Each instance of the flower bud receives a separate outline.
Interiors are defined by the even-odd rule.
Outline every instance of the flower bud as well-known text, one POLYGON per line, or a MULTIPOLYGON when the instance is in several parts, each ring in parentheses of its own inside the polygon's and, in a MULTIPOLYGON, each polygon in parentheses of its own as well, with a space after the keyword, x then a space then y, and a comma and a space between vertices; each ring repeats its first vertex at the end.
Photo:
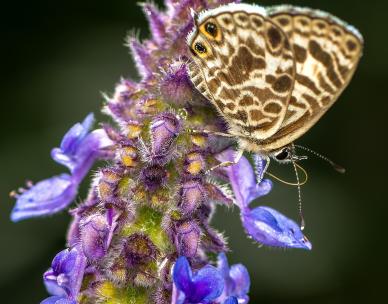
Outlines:
POLYGON ((182 184, 181 190, 181 198, 179 204, 179 206, 183 214, 188 215, 195 211, 204 200, 205 198, 205 190, 203 186, 200 181, 196 180, 191 180, 182 184))
POLYGON ((158 161, 162 160, 171 153, 171 147, 174 140, 178 135, 181 129, 181 125, 178 119, 175 115, 171 113, 166 112, 160 114, 156 117, 155 117, 151 123, 150 129, 151 135, 151 155, 152 159, 158 161))
POLYGON ((160 91, 164 99, 172 102, 178 104, 182 104, 192 99, 193 92, 193 88, 190 80, 188 75, 186 65, 179 62, 174 63, 170 64, 163 76, 160 83, 160 91))
POLYGON ((111 240, 115 229, 117 225, 116 221, 119 214, 115 210, 111 209, 107 210, 106 214, 93 214, 82 220, 80 224, 81 238, 81 242, 84 253, 90 260, 95 261, 103 257, 106 253, 110 245, 111 240))
POLYGON ((141 264, 146 264, 152 261, 157 257, 158 251, 156 247, 147 235, 139 233, 134 233, 126 239, 124 247, 124 254, 126 258, 128 266, 131 267, 141 264))
POLYGON ((152 165, 147 167, 143 168, 140 174, 140 180, 143 184, 146 189, 147 190, 152 192, 165 185, 167 177, 167 172, 162 166, 156 165, 152 165))
POLYGON ((176 229, 175 242, 179 255, 189 257, 193 257, 196 255, 200 238, 200 229, 198 225, 193 221, 187 221, 177 225, 176 229))

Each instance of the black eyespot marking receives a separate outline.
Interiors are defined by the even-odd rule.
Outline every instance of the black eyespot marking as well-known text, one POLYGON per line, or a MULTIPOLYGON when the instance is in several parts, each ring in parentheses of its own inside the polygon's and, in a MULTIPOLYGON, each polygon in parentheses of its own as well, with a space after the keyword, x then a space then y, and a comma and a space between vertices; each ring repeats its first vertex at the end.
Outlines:
POLYGON ((198 42, 196 43, 195 44, 195 49, 197 52, 202 54, 207 52, 207 51, 206 47, 202 44, 198 42))
POLYGON ((218 33, 218 29, 216 25, 213 23, 209 22, 205 24, 205 29, 207 33, 214 37, 216 37, 218 33))

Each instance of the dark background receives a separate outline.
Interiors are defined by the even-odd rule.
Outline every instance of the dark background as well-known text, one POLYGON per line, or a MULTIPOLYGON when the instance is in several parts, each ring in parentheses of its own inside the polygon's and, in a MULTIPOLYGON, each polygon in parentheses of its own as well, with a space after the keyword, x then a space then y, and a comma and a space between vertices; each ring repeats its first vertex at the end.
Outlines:
MULTIPOLYGON (((9 221, 9 214, 14 202, 7 195, 11 190, 23 185, 26 178, 37 181, 63 171, 62 167, 54 163, 49 156, 50 149, 58 145, 65 131, 92 111, 98 113, 103 101, 101 92, 111 93, 120 76, 136 77, 132 62, 123 41, 129 29, 140 28, 142 37, 148 36, 145 19, 133 0, 101 1, 81 0, 25 1, 1 3, 0 93, 1 103, 0 135, 0 291, 1 303, 37 303, 47 296, 41 278, 55 254, 63 248, 66 229, 70 219, 66 212, 45 219, 29 220, 14 224, 9 221)), ((336 174, 326 163, 314 158, 303 163, 310 174, 310 182, 303 189, 305 216, 307 220, 306 234, 315 246, 311 252, 260 248, 245 236, 236 210, 220 210, 213 223, 230 237, 230 262, 246 264, 252 277, 251 303, 374 303, 386 301, 387 275, 387 241, 386 160, 387 152, 386 137, 388 70, 387 33, 388 1, 289 1, 289 3, 313 7, 331 12, 359 28, 366 41, 365 55, 353 80, 338 102, 310 132, 298 142, 328 155, 348 169, 345 175, 336 174)), ((260 203, 272 206, 297 220, 297 189, 277 183, 271 195, 262 199, 260 203)), ((271 170, 286 177, 293 169, 285 166, 271 170)), ((262 5, 280 4, 280 1, 260 1, 262 5)), ((89 181, 85 181, 80 197, 84 196, 89 181)))

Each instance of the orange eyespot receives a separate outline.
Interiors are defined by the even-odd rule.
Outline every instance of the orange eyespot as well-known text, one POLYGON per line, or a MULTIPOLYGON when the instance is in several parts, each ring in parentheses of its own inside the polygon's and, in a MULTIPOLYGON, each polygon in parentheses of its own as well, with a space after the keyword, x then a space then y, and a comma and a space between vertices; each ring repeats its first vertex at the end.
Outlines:
POLYGON ((207 33, 214 37, 214 38, 217 37, 218 30, 217 26, 214 23, 208 22, 205 25, 205 29, 207 33))
POLYGON ((221 32, 218 25, 215 23, 217 22, 207 21, 200 26, 200 31, 208 40, 213 41, 217 41, 217 42, 221 41, 222 37, 221 32))
POLYGON ((191 48, 190 48, 192 53, 196 56, 202 59, 208 58, 208 57, 212 55, 212 49, 211 47, 206 40, 199 38, 200 39, 195 39, 192 43, 191 48))
POLYGON ((206 47, 202 44, 202 43, 199 42, 195 43, 194 48, 197 53, 201 54, 205 54, 207 51, 206 47))

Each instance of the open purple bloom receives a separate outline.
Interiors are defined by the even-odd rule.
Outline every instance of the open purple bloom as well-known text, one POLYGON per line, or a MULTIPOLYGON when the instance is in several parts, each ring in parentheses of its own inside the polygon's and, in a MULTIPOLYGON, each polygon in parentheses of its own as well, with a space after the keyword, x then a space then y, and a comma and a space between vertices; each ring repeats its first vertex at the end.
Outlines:
POLYGON ((72 300, 64 296, 52 296, 42 301, 40 304, 75 304, 78 303, 74 300, 72 300))
POLYGON ((299 225, 279 212, 269 207, 260 206, 251 210, 247 211, 242 214, 243 224, 247 232, 259 243, 270 246, 296 248, 311 250, 312 246, 308 239, 303 234, 299 225))
MULTIPOLYGON (((310 250, 312 245, 303 234, 300 227, 292 220, 272 208, 266 207, 258 207, 252 210, 248 206, 253 200, 269 193, 272 187, 271 181, 266 179, 257 184, 255 174, 249 161, 243 156, 238 164, 223 169, 227 174, 236 198, 236 203, 240 209, 242 222, 246 232, 258 242, 264 245, 270 246, 296 248, 306 249, 310 250)), ((232 160, 234 155, 232 150, 228 150, 218 155, 217 160, 224 161, 232 160)), ((261 179, 263 172, 264 164, 257 167, 256 175, 261 179)), ((261 163, 259 157, 256 155, 256 164, 261 163)))
POLYGON ((194 273, 192 271, 186 257, 181 257, 177 260, 173 269, 173 281, 179 293, 175 299, 173 298, 173 304, 179 304, 209 303, 219 297, 222 293, 224 286, 224 280, 219 270, 211 265, 207 265, 194 273))
POLYGON ((101 155, 101 149, 112 144, 103 131, 101 130, 96 130, 92 132, 89 132, 94 122, 94 117, 92 113, 86 117, 82 123, 77 123, 67 132, 63 138, 59 148, 54 148, 51 152, 52 158, 57 162, 67 167, 70 171, 74 179, 78 182, 80 182, 88 172, 96 159, 101 155))
POLYGON ((82 180, 89 171, 96 159, 104 156, 102 149, 112 145, 105 132, 101 129, 88 133, 94 121, 93 114, 89 114, 82 123, 77 123, 66 133, 61 143, 60 148, 54 148, 51 153, 54 160, 59 163, 69 168, 71 175, 67 174, 63 174, 49 178, 39 182, 21 194, 17 196, 16 204, 11 214, 11 220, 15 222, 23 219, 40 216, 53 214, 64 209, 73 201, 77 194, 78 187, 82 180))
MULTIPOLYGON (((235 195, 236 203, 242 211, 243 210, 248 207, 251 202, 256 199, 267 194, 271 191, 272 187, 272 182, 267 179, 262 180, 258 185, 256 181, 256 177, 251 165, 248 160, 243 156, 238 163, 238 164, 224 168, 224 170, 227 174, 235 195)), ((232 161, 234 158, 234 150, 227 150, 217 155, 217 159, 222 162, 227 161, 232 161)))
POLYGON ((71 303, 76 300, 78 294, 81 286, 86 264, 86 258, 81 250, 76 247, 70 249, 66 249, 57 254, 54 258, 50 269, 44 273, 44 282, 47 289, 50 294, 58 297, 56 298, 52 297, 45 300, 48 303, 71 303))
POLYGON ((61 210, 68 206, 74 199, 77 193, 78 185, 74 183, 71 176, 67 174, 62 174, 39 182, 25 192, 18 196, 17 201, 11 213, 11 220, 16 222, 26 218, 52 214, 61 210))
POLYGON ((226 299, 224 303, 237 303, 244 304, 248 303, 249 299, 248 294, 250 287, 250 279, 248 271, 245 266, 241 264, 237 264, 230 267, 229 266, 226 255, 223 253, 218 254, 218 268, 222 275, 224 279, 225 285, 223 293, 221 299, 226 299), (236 300, 237 302, 233 302, 236 300))
POLYGON ((223 304, 238 304, 238 299, 235 297, 229 297, 228 299, 223 302, 223 304))

